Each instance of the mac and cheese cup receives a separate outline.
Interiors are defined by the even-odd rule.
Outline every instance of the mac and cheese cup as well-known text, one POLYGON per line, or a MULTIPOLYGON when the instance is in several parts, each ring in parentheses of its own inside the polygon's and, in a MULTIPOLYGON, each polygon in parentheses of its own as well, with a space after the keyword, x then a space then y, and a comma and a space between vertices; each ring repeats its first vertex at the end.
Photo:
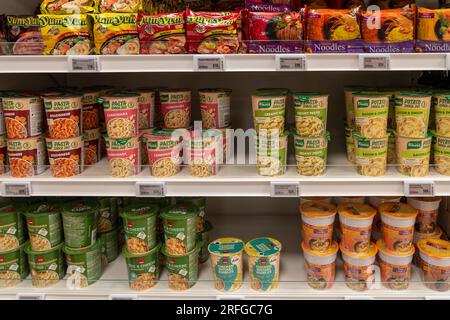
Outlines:
POLYGON ((329 136, 328 131, 327 134, 321 137, 301 137, 294 133, 294 139, 295 153, 297 168, 297 172, 299 175, 310 176, 317 176, 322 175, 325 173, 327 161, 327 151, 329 136))
POLYGON ((66 246, 62 247, 65 254, 67 265, 67 286, 70 288, 84 288, 94 283, 99 280, 102 272, 101 255, 101 245, 98 241, 90 247, 85 248, 75 249, 66 246))
POLYGON ((332 197, 301 197, 300 199, 300 203, 301 205, 307 202, 311 201, 315 201, 327 203, 332 204, 332 197))
POLYGON ((198 279, 198 264, 199 254, 202 244, 203 243, 197 243, 194 248, 190 251, 182 255, 173 255, 167 252, 165 244, 161 250, 165 258, 165 265, 168 272, 168 285, 170 289, 180 291, 188 290, 196 284, 198 279))
POLYGON ((0 253, 0 288, 4 288, 11 287, 18 285, 22 280, 26 279, 29 274, 29 268, 26 254, 24 248, 30 243, 25 242, 18 248, 8 251, 0 253))
POLYGON ((99 233, 97 236, 97 240, 100 244, 101 248, 101 258, 102 270, 104 270, 108 264, 115 260, 118 256, 119 252, 119 229, 117 228, 107 232, 99 233))
POLYGON ((429 121, 429 117, 431 105, 431 94, 427 93, 411 92, 405 93, 396 93, 395 98, 396 131, 399 136, 411 138, 425 138, 427 135, 429 121))
POLYGON ((47 156, 44 137, 39 136, 25 139, 8 139, 7 144, 7 155, 9 163, 11 176, 16 178, 33 177, 31 176, 39 175, 45 171, 45 166, 47 162, 47 156))
POLYGON ((163 120, 162 125, 162 129, 167 129, 188 128, 191 124, 191 89, 162 89, 160 91, 161 111, 163 120))
POLYGON ((98 210, 98 205, 95 201, 89 200, 76 200, 69 203, 62 207, 62 215, 64 234, 65 242, 66 246, 73 248, 84 248, 93 245, 96 241, 97 228, 98 210))
POLYGON ((300 210, 302 219, 302 223, 303 245, 308 249, 312 251, 327 252, 332 243, 333 227, 336 214, 336 205, 318 201, 308 201, 300 206, 300 210))
POLYGON ((417 244, 421 261, 421 265, 423 273, 423 280, 425 285, 430 289, 438 291, 448 291, 450 287, 450 242, 438 239, 422 239, 417 244))
POLYGON ((109 197, 108 197, 98 199, 99 207, 99 217, 97 223, 99 233, 106 232, 115 229, 118 225, 118 203, 117 198, 109 197))
POLYGON ((407 197, 407 203, 418 210, 418 214, 416 218, 415 227, 415 231, 422 233, 426 233, 431 234, 435 233, 438 227, 437 222, 439 210, 439 206, 442 200, 442 197, 431 197, 415 198, 407 197))
POLYGON ((157 244, 157 216, 159 209, 157 205, 140 203, 134 203, 123 208, 120 214, 122 218, 125 235, 127 251, 131 254, 141 254, 147 252, 157 244))
POLYGON ((2 98, 2 103, 6 129, 6 134, 8 139, 24 139, 38 136, 43 133, 44 113, 44 108, 42 99, 36 96, 25 94, 12 94, 2 98))
POLYGON ((139 129, 146 129, 155 127, 155 91, 151 90, 136 90, 139 95, 138 101, 139 105, 139 129))
POLYGON ((346 144, 346 148, 347 160, 353 164, 357 163, 355 161, 356 154, 355 156, 355 146, 354 142, 353 133, 354 129, 349 127, 346 127, 345 130, 346 144))
POLYGON ((286 170, 288 139, 287 133, 285 133, 280 136, 273 134, 261 134, 257 136, 256 147, 256 151, 257 171, 260 176, 274 176, 283 175, 286 170))
POLYGON ((394 202, 396 203, 400 202, 402 197, 398 197, 394 196, 390 197, 386 196, 387 197, 369 197, 369 204, 373 206, 373 207, 377 209, 377 212, 374 218, 372 225, 372 232, 378 232, 380 233, 382 229, 381 222, 381 217, 378 208, 381 204, 390 202, 394 202))
POLYGON ((434 151, 432 159, 434 160, 435 168, 436 172, 443 175, 450 176, 450 138, 442 136, 434 135, 433 140, 433 147, 432 151, 434 151))
POLYGON ((208 249, 211 256, 211 261, 212 271, 215 283, 215 288, 220 291, 228 292, 237 290, 242 286, 243 272, 243 257, 244 243, 242 240, 235 238, 219 238, 209 244, 208 249))
POLYGON ((46 137, 46 142, 51 172, 53 177, 60 178, 70 177, 78 175, 83 172, 84 164, 84 156, 83 152, 84 146, 82 136, 65 139, 53 139, 49 137, 46 137))
POLYGON ((140 149, 141 145, 138 137, 118 139, 113 139, 107 136, 105 136, 106 145, 108 157, 110 176, 117 178, 124 178, 136 175, 140 172, 141 164, 140 158, 141 154, 140 149))
POLYGON ((200 89, 199 92, 200 102, 200 106, 202 121, 202 129, 226 128, 230 126, 231 110, 231 89, 200 89))
POLYGON ((295 119, 296 131, 300 137, 319 137, 324 136, 326 132, 327 122, 328 101, 329 95, 324 93, 304 92, 294 92, 293 96, 295 115, 295 119))
POLYGON ((246 243, 244 249, 248 257, 248 266, 251 282, 251 289, 262 292, 266 292, 271 290, 277 288, 279 280, 280 254, 282 247, 280 242, 271 238, 256 238, 246 243))
POLYGON ((373 219, 377 211, 371 206, 366 204, 348 203, 346 204, 340 204, 337 209, 339 214, 340 227, 342 234, 341 246, 347 251, 358 253, 367 253, 370 246, 371 232, 373 219))
POLYGON ((355 162, 357 166, 357 171, 360 175, 369 176, 382 176, 386 175, 387 163, 388 137, 386 134, 384 138, 367 138, 363 137, 358 134, 354 134, 355 158, 355 162))
POLYGON ((305 270, 307 274, 307 280, 309 286, 315 289, 330 289, 334 283, 335 277, 335 263, 337 255, 339 248, 337 242, 333 241, 326 251, 322 252, 312 251, 302 242, 301 246, 303 250, 304 254, 304 260, 305 270))
POLYGON ((147 142, 147 151, 151 175, 158 177, 166 177, 176 175, 180 170, 180 165, 182 161, 181 156, 182 149, 181 136, 176 130, 154 130, 151 132, 144 135, 147 142))
POLYGON ((443 233, 442 229, 438 226, 436 232, 432 234, 424 234, 416 231, 414 232, 413 243, 416 249, 415 252, 413 262, 416 265, 421 268, 421 262, 419 250, 418 251, 417 244, 418 242, 423 239, 441 239, 443 233))
POLYGON ((342 258, 344 262, 344 273, 346 284, 350 289, 357 291, 364 291, 369 289, 373 286, 375 279, 375 262, 377 251, 377 249, 374 243, 369 243, 368 250, 366 253, 357 253, 346 250, 341 243, 340 248, 342 254, 342 258))
POLYGON ((114 139, 122 139, 134 137, 138 136, 139 124, 139 93, 108 93, 107 95, 103 95, 99 100, 103 105, 106 127, 109 138, 114 139))
POLYGON ((384 286, 390 289, 397 290, 403 290, 408 288, 412 270, 412 262, 414 254, 414 246, 409 251, 403 252, 390 251, 386 246, 383 239, 379 239, 376 243, 378 251, 379 262, 381 271, 381 280, 384 286))
MULTIPOLYGON (((435 123, 436 131, 437 135, 444 137, 450 137, 450 92, 438 94, 433 96, 433 104, 435 115, 435 123)), ((430 121, 431 123, 431 118, 430 121)))
POLYGON ((355 127, 357 132, 362 136, 366 138, 382 138, 386 137, 388 119, 389 103, 389 96, 381 93, 362 93, 353 93, 353 102, 355 114, 355 127))
POLYGON ((64 94, 65 95, 49 96, 44 96, 43 99, 46 112, 46 117, 49 130, 49 136, 53 139, 66 139, 78 137, 83 134, 82 119, 82 95, 64 94))
POLYGON ((170 206, 164 209, 161 215, 163 223, 165 243, 165 252, 171 255, 185 255, 196 247, 197 243, 197 233, 196 228, 197 222, 198 208, 194 205, 182 203, 170 206))
POLYGON ((417 177, 429 175, 429 168, 431 144, 432 137, 422 138, 409 138, 396 135, 396 140, 397 160, 399 165, 398 169, 401 174, 408 176, 417 177))
MULTIPOLYGON (((198 208, 197 225, 197 233, 200 233, 204 231, 206 226, 206 218, 205 220, 206 213, 205 208, 206 210, 206 198, 204 197, 177 197, 175 200, 177 204, 181 204, 185 203, 194 205, 198 208)), ((209 240, 208 243, 209 245, 209 240)))
POLYGON ((8 205, 0 209, 0 252, 5 252, 13 250, 19 248, 20 245, 26 241, 26 234, 25 227, 22 215, 20 211, 12 205, 8 205))
POLYGON ((252 100, 253 116, 255 128, 258 133, 262 131, 268 134, 282 135, 285 129, 285 117, 287 97, 289 92, 287 89, 262 89, 252 93, 252 100))
POLYGON ((197 240, 203 244, 199 253, 199 263, 201 264, 206 262, 209 258, 209 254, 208 247, 210 239, 209 240, 210 233, 213 229, 212 225, 209 221, 205 221, 204 227, 203 231, 197 233, 197 240))
POLYGON ((33 251, 30 244, 26 245, 24 249, 27 255, 32 279, 32 286, 40 288, 52 286, 61 280, 65 276, 64 257, 62 249, 64 243, 62 243, 57 246, 47 251, 33 251))
POLYGON ((384 242, 387 248, 392 251, 403 252, 408 252, 411 250, 413 238, 415 219, 419 211, 408 204, 402 203, 385 203, 380 205, 378 209, 381 215, 382 225, 382 230, 384 237, 384 242))
POLYGON ((158 283, 160 275, 160 271, 159 256, 161 247, 161 243, 158 243, 145 253, 133 254, 128 251, 126 247, 123 248, 123 256, 125 257, 127 266, 129 283, 130 289, 137 291, 141 291, 149 289, 153 287, 158 283))

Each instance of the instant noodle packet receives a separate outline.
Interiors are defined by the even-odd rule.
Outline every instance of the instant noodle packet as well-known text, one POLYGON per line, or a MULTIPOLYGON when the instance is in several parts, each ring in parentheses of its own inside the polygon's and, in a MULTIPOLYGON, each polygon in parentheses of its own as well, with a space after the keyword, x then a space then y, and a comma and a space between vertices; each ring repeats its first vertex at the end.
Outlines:
POLYGON ((39 19, 35 16, 16 16, 8 15, 6 18, 6 36, 10 46, 10 50, 13 55, 42 55, 44 46, 42 36, 39 27, 39 19))
POLYGON ((55 14, 59 15, 70 14, 79 14, 88 13, 93 11, 93 0, 43 0, 40 7, 41 13, 46 14, 55 14))
POLYGON ((416 52, 450 52, 450 9, 446 8, 440 9, 430 9, 419 7, 417 11, 417 29, 416 52))
POLYGON ((295 6, 295 0, 245 0, 245 7, 251 11, 260 12, 288 12, 294 10, 295 6))
POLYGON ((141 5, 141 0, 93 0, 94 13, 137 13, 141 5))

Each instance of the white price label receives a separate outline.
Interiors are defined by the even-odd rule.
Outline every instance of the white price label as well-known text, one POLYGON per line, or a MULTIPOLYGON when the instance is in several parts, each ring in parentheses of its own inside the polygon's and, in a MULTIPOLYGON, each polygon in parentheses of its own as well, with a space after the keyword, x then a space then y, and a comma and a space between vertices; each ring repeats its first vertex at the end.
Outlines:
POLYGON ((7 182, 9 183, 4 183, 4 190, 3 194, 4 196, 15 197, 26 197, 31 196, 31 183, 29 182, 7 182))
POLYGON ((297 182, 271 182, 271 197, 299 197, 299 183, 297 182))
POLYGON ((16 295, 16 299, 19 300, 45 300, 46 298, 46 294, 36 293, 19 293, 16 295))
POLYGON ((194 55, 194 67, 195 71, 224 71, 224 56, 220 55, 194 55))
POLYGON ((109 295, 109 300, 138 300, 138 296, 134 294, 113 294, 109 295))
POLYGON ((450 296, 446 295, 447 296, 441 296, 435 295, 437 296, 425 296, 425 300, 431 300, 429 301, 436 300, 450 300, 450 296))
POLYGON ((344 300, 375 300, 374 297, 363 295, 356 295, 354 296, 346 296, 345 295, 344 300))
POLYGON ((405 196, 434 196, 434 182, 430 181, 424 182, 413 182, 405 181, 404 186, 404 190, 405 196))
POLYGON ((136 193, 137 197, 165 197, 166 193, 166 187, 164 182, 155 182, 153 183, 137 183, 136 186, 136 193))
POLYGON ((245 300, 245 296, 241 295, 220 295, 216 297, 216 300, 245 300))
POLYGON ((100 57, 98 56, 69 56, 69 71, 72 72, 96 72, 100 71, 100 57))
POLYGON ((359 63, 360 69, 365 70, 389 70, 390 68, 390 56, 388 55, 360 55, 359 58, 359 63))
POLYGON ((306 56, 304 55, 276 55, 276 69, 279 71, 299 71, 306 70, 306 56))

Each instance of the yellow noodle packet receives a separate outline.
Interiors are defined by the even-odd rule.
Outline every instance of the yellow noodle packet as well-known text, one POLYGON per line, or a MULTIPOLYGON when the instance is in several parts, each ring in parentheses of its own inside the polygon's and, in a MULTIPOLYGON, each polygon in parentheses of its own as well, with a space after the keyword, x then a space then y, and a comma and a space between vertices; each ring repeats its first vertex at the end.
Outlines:
POLYGON ((40 9, 42 14, 79 14, 88 13, 93 11, 93 0, 43 0, 41 4, 40 9))
POLYGON ((93 0, 94 4, 94 12, 97 13, 137 13, 141 6, 141 0, 93 0))

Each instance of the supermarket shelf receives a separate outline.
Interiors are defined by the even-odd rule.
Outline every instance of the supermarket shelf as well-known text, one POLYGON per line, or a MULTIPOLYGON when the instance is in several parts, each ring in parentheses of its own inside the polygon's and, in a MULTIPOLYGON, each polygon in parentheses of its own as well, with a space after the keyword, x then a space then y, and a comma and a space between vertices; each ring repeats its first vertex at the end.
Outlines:
MULTIPOLYGON (((88 56, 98 60, 99 67, 93 72, 192 72, 196 70, 195 55, 153 55, 119 56, 88 56)), ((71 73, 70 58, 66 56, 0 56, 0 72, 5 73, 71 73)), ((389 70, 398 71, 443 70, 448 70, 447 53, 412 53, 410 54, 373 54, 372 57, 388 57, 389 70)), ((308 55, 296 55, 305 59, 305 68, 296 69, 298 71, 354 71, 365 70, 360 64, 360 54, 306 54, 308 55)), ((232 72, 255 72, 262 71, 266 72, 277 71, 277 56, 287 56, 272 54, 234 54, 232 55, 223 55, 223 71, 232 72)), ((204 58, 205 55, 198 55, 204 58)), ((376 68, 372 70, 382 70, 376 68)))
POLYGON ((101 280, 87 288, 75 290, 67 288, 66 281, 61 281, 53 287, 39 289, 32 287, 30 279, 15 287, 6 289, 0 289, 0 299, 16 299, 17 295, 25 294, 40 295, 45 294, 47 299, 110 299, 112 295, 121 298, 134 296, 138 299, 263 299, 317 299, 318 295, 323 299, 450 299, 450 293, 433 291, 425 287, 420 278, 419 270, 414 267, 413 278, 407 290, 396 291, 385 288, 379 283, 373 288, 364 292, 354 291, 345 286, 341 260, 337 262, 336 282, 331 289, 318 291, 310 288, 306 282, 302 255, 297 246, 300 241, 299 221, 297 216, 291 215, 257 216, 249 217, 241 214, 238 219, 231 219, 225 216, 209 216, 215 228, 210 238, 211 241, 221 236, 235 236, 245 240, 269 234, 282 242, 283 248, 281 257, 280 280, 279 287, 267 293, 260 293, 251 289, 246 265, 244 271, 244 285, 238 290, 231 293, 223 293, 215 290, 209 261, 200 267, 199 281, 188 291, 174 291, 168 288, 167 277, 167 271, 163 272, 160 283, 148 290, 141 292, 131 291, 128 286, 126 266, 124 258, 120 257, 108 266, 101 280))

